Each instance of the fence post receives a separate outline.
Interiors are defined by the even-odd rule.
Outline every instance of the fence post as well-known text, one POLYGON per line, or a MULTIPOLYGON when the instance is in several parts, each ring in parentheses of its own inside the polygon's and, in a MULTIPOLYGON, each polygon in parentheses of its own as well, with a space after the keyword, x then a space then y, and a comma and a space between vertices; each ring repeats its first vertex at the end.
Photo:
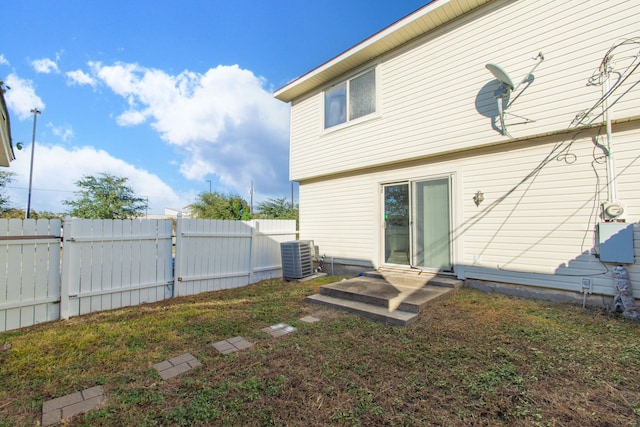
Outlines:
POLYGON ((72 218, 69 216, 65 216, 63 224, 63 247, 62 254, 63 260, 62 267, 62 271, 60 283, 60 319, 69 320, 69 285, 71 269, 72 249, 71 250, 72 240, 72 218))
POLYGON ((252 232, 250 241, 249 256, 249 267, 250 271, 249 280, 249 284, 255 283, 255 260, 256 258, 255 253, 257 245, 256 242, 256 238, 259 238, 259 231, 260 223, 254 220, 253 223, 252 232))
POLYGON ((182 258, 183 232, 183 222, 182 213, 178 211, 176 222, 176 235, 175 252, 173 278, 174 278, 173 293, 173 297, 178 297, 181 293, 181 289, 179 285, 182 279, 181 274, 182 268, 182 258))

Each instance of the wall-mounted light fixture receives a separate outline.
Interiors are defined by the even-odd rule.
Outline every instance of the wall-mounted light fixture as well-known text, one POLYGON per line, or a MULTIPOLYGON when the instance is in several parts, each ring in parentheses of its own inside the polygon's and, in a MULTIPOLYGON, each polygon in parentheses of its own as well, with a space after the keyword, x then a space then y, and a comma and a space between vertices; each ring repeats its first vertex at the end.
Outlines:
POLYGON ((477 207, 478 206, 484 201, 484 194, 479 190, 478 190, 473 197, 473 200, 477 207))

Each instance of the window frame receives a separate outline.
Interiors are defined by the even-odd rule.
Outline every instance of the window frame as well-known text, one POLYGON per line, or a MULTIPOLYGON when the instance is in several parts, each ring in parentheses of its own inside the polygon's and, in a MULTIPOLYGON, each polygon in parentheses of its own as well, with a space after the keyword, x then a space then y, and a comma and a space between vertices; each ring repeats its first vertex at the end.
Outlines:
POLYGON ((360 122, 369 120, 378 116, 380 111, 379 102, 379 76, 377 64, 353 74, 346 78, 336 82, 322 90, 322 128, 323 132, 331 132, 360 122), (373 111, 353 119, 350 118, 351 101, 350 86, 350 82, 370 72, 373 72, 374 86, 374 92, 373 97, 374 103, 374 107, 373 111), (345 96, 344 112, 345 116, 345 120, 327 127, 327 93, 339 88, 340 86, 344 86, 345 96))

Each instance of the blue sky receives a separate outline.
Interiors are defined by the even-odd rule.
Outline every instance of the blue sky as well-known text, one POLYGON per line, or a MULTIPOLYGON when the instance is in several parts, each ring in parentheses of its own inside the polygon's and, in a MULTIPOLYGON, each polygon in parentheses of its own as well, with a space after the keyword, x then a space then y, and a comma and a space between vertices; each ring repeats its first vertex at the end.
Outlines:
POLYGON ((5 95, 10 112, 13 142, 25 142, 9 170, 17 174, 7 190, 13 207, 26 208, 34 106, 43 112, 37 118, 31 209, 64 212, 62 201, 74 198, 75 182, 83 176, 105 173, 127 177, 134 192, 149 199, 149 213, 163 213, 165 208, 180 208, 196 200, 198 194, 210 190, 239 194, 249 200, 249 191, 253 180, 256 203, 267 198, 291 197, 288 169, 289 106, 273 99, 272 92, 426 4, 427 0, 380 1, 360 0, 311 2, 307 0, 187 0, 180 2, 161 0, 58 1, 22 0, 3 4, 3 42, 0 48, 0 79, 12 88, 5 95))

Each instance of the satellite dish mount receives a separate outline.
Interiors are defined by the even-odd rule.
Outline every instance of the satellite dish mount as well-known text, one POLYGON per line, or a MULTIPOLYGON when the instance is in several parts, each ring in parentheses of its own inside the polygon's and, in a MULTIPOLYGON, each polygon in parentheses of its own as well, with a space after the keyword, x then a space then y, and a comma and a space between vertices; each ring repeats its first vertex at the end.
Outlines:
POLYGON ((505 115, 508 114, 523 120, 522 122, 511 124, 525 124, 535 121, 512 113, 507 111, 513 103, 530 85, 534 79, 533 72, 544 59, 544 53, 540 52, 534 59, 536 63, 529 73, 516 85, 505 70, 499 66, 492 63, 486 64, 486 67, 500 83, 499 87, 494 91, 493 95, 496 100, 500 122, 500 131, 502 135, 509 136, 505 119, 505 115), (511 100, 511 93, 518 91, 515 96, 511 100), (526 86, 519 90, 520 86, 526 82, 526 86))

